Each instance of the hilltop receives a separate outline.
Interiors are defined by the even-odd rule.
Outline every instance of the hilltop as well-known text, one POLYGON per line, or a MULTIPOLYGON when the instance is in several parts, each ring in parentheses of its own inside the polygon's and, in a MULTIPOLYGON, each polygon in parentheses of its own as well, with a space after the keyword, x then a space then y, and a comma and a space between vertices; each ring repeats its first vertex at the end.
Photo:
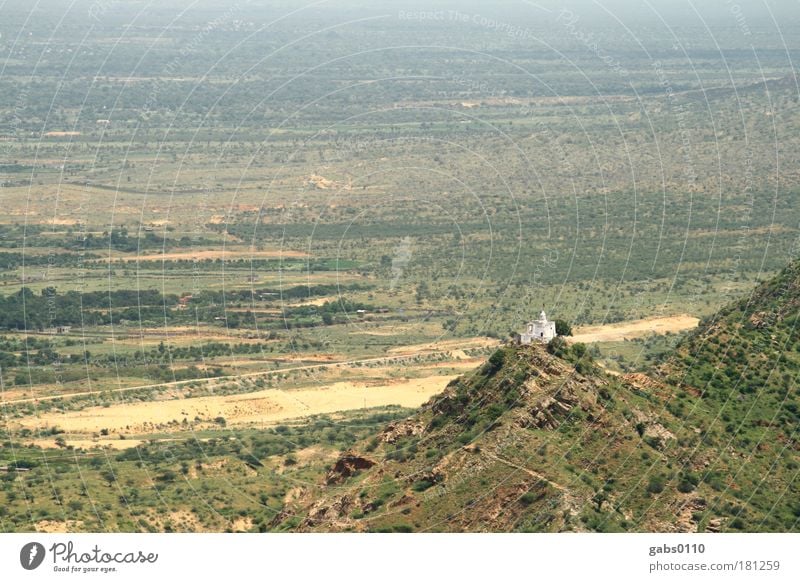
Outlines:
POLYGON ((649 373, 612 377, 595 366, 583 344, 569 346, 557 339, 548 346, 505 346, 478 369, 455 380, 408 419, 392 422, 372 438, 361 441, 334 464, 319 489, 309 488, 272 523, 276 529, 366 531, 797 531, 798 525, 797 394, 793 383, 800 365, 800 342, 796 331, 800 302, 800 266, 795 262, 743 300, 727 306, 682 340, 671 357, 649 373))

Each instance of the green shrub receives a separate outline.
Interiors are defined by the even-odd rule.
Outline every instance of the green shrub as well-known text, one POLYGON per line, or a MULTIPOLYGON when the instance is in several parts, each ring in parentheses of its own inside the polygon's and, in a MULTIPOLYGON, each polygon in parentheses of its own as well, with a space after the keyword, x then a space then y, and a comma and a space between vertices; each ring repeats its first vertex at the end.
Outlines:
POLYGON ((652 475, 649 480, 647 487, 647 492, 653 494, 658 494, 664 491, 665 487, 665 480, 663 476, 657 475, 652 475))
POLYGON ((419 481, 418 481, 413 484, 412 489, 417 492, 422 492, 430 488, 436 484, 432 481, 424 479, 419 481))

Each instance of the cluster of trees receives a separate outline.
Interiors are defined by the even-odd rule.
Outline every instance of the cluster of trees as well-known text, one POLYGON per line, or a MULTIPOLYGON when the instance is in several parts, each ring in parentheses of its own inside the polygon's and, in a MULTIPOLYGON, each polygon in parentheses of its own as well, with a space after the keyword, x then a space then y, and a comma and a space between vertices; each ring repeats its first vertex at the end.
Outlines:
POLYGON ((82 293, 75 291, 59 294, 55 288, 46 288, 38 295, 28 288, 23 288, 16 293, 6 296, 0 296, 0 329, 44 329, 54 326, 77 325, 102 325, 111 322, 111 316, 106 310, 122 309, 115 314, 117 319, 127 317, 139 320, 140 310, 151 311, 161 309, 160 313, 162 318, 164 302, 177 303, 177 296, 164 296, 155 290, 124 290, 108 292, 94 292, 82 293))
MULTIPOLYGON (((136 252, 143 249, 164 248, 168 247, 166 238, 153 232, 144 232, 142 236, 131 237, 124 227, 98 236, 90 233, 83 237, 78 237, 64 241, 64 247, 75 250, 92 249, 112 249, 124 252, 136 252)), ((173 242, 169 247, 175 246, 173 242)))
POLYGON ((62 252, 45 255, 25 254, 18 252, 6 252, 0 254, 0 270, 12 270, 17 268, 24 264, 28 266, 44 266, 48 265, 52 267, 69 267, 77 265, 81 261, 96 257, 79 256, 75 254, 62 252))
MULTIPOLYGON (((194 308, 186 311, 174 309, 180 298, 175 294, 163 294, 155 290, 128 290, 88 292, 82 293, 75 291, 60 294, 55 288, 46 288, 38 295, 28 288, 23 288, 16 293, 0 297, 0 329, 41 330, 56 326, 96 326, 124 320, 160 323, 199 318, 204 321, 223 321, 227 327, 238 328, 254 316, 250 313, 240 313, 227 310, 233 303, 248 303, 253 301, 253 292, 246 290, 227 292, 203 291, 192 298, 190 305, 194 308)), ((282 326, 286 317, 294 327, 311 326, 322 324, 330 325, 361 309, 373 309, 368 305, 342 299, 328 302, 321 306, 305 306, 286 308, 279 318, 282 326)), ((261 296, 269 295, 271 299, 295 299, 318 295, 339 294, 346 291, 363 290, 363 286, 314 285, 310 286, 296 286, 281 290, 262 289, 255 292, 261 296)))

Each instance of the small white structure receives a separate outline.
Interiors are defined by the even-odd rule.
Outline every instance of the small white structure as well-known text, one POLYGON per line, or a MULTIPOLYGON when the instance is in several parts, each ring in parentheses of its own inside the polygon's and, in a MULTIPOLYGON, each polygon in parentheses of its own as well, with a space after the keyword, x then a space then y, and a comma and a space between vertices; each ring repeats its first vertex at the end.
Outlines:
POLYGON ((556 325, 554 321, 549 321, 543 309, 539 314, 539 318, 528 323, 524 332, 520 336, 520 344, 527 345, 537 341, 539 342, 548 343, 556 336, 556 325))

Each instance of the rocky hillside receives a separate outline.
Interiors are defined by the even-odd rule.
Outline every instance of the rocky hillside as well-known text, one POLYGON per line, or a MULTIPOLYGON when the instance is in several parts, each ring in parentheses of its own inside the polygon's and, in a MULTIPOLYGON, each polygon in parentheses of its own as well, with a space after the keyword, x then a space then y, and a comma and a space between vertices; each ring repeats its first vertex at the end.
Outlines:
POLYGON ((274 529, 353 531, 791 531, 800 530, 800 487, 797 438, 798 400, 795 381, 800 363, 800 340, 796 332, 800 294, 800 267, 795 264, 740 302, 721 311, 678 346, 673 357, 649 375, 610 376, 595 367, 581 343, 570 347, 557 340, 549 346, 508 346, 495 353, 481 368, 455 381, 410 418, 393 423, 340 458, 318 488, 306 488, 273 523, 274 529))

